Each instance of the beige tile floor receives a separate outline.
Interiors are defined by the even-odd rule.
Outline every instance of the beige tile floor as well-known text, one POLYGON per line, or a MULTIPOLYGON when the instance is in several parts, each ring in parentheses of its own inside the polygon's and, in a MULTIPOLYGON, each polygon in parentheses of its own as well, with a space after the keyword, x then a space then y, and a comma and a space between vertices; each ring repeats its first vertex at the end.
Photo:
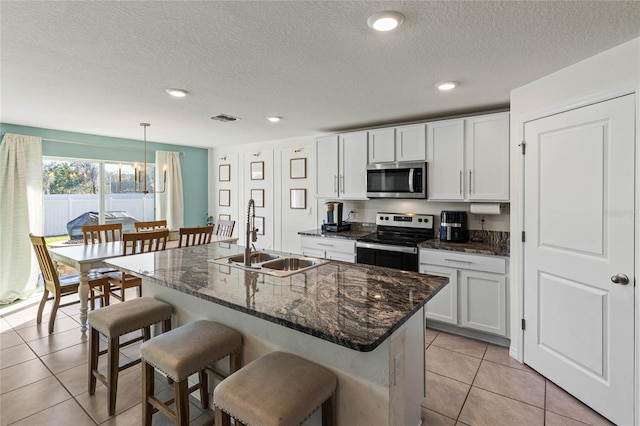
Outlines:
POLYGON ((529 367, 510 358, 506 348, 438 331, 427 328, 426 368, 427 396, 423 403, 423 423, 427 425, 474 425, 508 426, 521 425, 525 426, 596 425, 610 425, 611 423, 529 367))
MULTIPOLYGON (((98 383, 96 395, 89 396, 86 389, 88 341, 79 331, 79 304, 58 311, 54 334, 48 336, 46 323, 36 326, 37 296, 29 301, 2 307, 0 311, 0 425, 139 425, 141 421, 141 381, 140 366, 125 370, 120 376, 116 415, 109 418, 106 409, 106 388, 98 383)), ((600 425, 610 423, 534 371, 510 358, 505 348, 428 329, 427 333, 426 364, 427 397, 423 404, 424 425, 492 425, 600 425)), ((211 419, 213 411, 200 409, 197 404, 190 404, 192 425, 199 425, 211 419)), ((156 390, 169 398, 171 390, 159 376, 156 381, 156 390)), ((122 360, 136 356, 137 346, 121 350, 122 360)), ((172 424, 167 418, 158 413, 154 415, 154 425, 172 424)), ((105 361, 101 356, 102 369, 105 361)))

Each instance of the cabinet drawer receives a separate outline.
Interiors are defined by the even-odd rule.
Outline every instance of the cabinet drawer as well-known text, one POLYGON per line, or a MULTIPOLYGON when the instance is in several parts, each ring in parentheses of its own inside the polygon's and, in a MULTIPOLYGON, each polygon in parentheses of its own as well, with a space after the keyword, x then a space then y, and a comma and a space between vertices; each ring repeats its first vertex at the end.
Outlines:
POLYGON ((321 250, 329 252, 338 252, 347 253, 353 256, 355 255, 355 240, 345 240, 328 238, 301 237, 301 246, 303 249, 312 249, 321 250))
POLYGON ((331 251, 327 251, 326 254, 326 259, 332 260, 336 260, 351 263, 356 263, 356 258, 355 254, 349 253, 337 252, 331 251))
POLYGON ((489 256, 463 253, 445 250, 438 250, 420 249, 420 263, 425 264, 436 265, 460 269, 467 269, 494 273, 505 274, 507 266, 506 262, 506 258, 497 256, 489 256))

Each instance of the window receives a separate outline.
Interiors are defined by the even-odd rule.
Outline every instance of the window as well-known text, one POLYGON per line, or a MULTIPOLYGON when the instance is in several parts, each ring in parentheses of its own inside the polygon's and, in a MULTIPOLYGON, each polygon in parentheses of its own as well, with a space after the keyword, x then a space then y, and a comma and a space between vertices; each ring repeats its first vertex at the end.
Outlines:
MULTIPOLYGON (((46 157, 43 160, 43 179, 45 230, 45 237, 67 235, 73 238, 81 238, 80 227, 84 224, 91 224, 121 222, 125 231, 133 231, 133 222, 155 220, 155 205, 153 193, 146 194, 135 192, 137 183, 134 171, 135 163, 120 163, 79 159, 62 159, 46 157)), ((155 166, 147 164, 147 188, 153 192, 155 182, 155 166)), ((138 187, 144 187, 144 182, 138 183, 138 187)), ((145 175, 141 171, 138 176, 145 175)))

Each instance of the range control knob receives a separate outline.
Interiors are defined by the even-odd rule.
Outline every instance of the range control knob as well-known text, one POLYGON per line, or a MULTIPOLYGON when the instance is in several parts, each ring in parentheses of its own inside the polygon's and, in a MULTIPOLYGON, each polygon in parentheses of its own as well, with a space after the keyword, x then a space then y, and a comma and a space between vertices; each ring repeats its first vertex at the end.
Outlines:
POLYGON ((418 220, 419 224, 420 223, 424 220, 420 218, 418 220))

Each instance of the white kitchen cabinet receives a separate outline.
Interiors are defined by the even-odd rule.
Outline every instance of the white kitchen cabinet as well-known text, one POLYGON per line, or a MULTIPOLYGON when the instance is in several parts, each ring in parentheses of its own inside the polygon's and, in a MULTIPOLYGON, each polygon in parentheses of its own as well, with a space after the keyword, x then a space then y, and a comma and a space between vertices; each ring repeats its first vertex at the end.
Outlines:
POLYGON ((464 167, 464 119, 456 119, 429 123, 427 125, 427 199, 432 200, 464 200, 464 193, 463 173, 464 167))
POLYGON ((420 272, 440 276, 450 277, 450 283, 444 288, 426 304, 426 315, 427 319, 458 326, 467 329, 475 330, 503 337, 508 337, 507 317, 507 287, 508 263, 506 257, 471 254, 444 250, 426 249, 420 249, 420 272))
POLYGON ((448 201, 509 201, 509 113, 499 113, 473 117, 427 123, 428 199, 448 201))
POLYGON ((426 305, 426 318, 446 323, 457 325, 458 321, 458 273, 457 269, 447 268, 431 265, 426 265, 420 264, 420 273, 444 277, 449 278, 449 283, 436 294, 426 305))
POLYGON ((367 131, 361 131, 317 138, 315 142, 316 150, 316 169, 317 173, 316 186, 316 196, 320 198, 361 199, 367 199, 366 194, 367 137, 367 131))
POLYGON ((320 137, 315 140, 316 162, 316 172, 317 176, 316 183, 316 196, 322 198, 327 198, 338 197, 338 149, 339 139, 337 135, 332 135, 328 136, 320 137))
POLYGON ((390 162, 413 161, 425 161, 426 157, 426 124, 418 124, 416 125, 411 125, 388 128, 376 129, 369 131, 369 155, 368 164, 390 162))
POLYGON ((468 173, 468 199, 476 201, 509 201, 509 114, 502 113, 470 118, 465 120, 466 138, 465 142, 466 154, 466 166, 468 173))
POLYGON ((376 129, 369 131, 368 152, 368 164, 391 162, 395 162, 395 128, 384 128, 382 129, 376 129))
POLYGON ((338 260, 352 263, 356 262, 356 244, 355 240, 351 240, 335 238, 304 236, 301 236, 301 248, 302 254, 306 256, 322 258, 332 260, 338 260))

